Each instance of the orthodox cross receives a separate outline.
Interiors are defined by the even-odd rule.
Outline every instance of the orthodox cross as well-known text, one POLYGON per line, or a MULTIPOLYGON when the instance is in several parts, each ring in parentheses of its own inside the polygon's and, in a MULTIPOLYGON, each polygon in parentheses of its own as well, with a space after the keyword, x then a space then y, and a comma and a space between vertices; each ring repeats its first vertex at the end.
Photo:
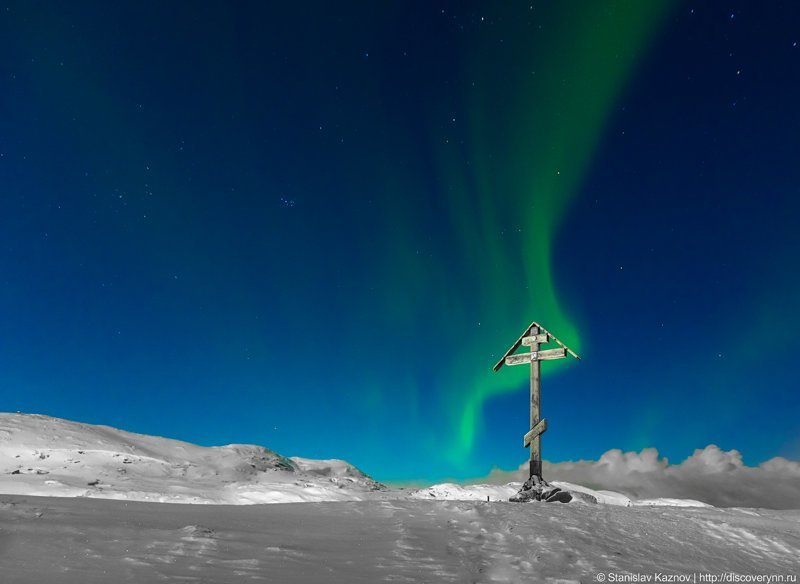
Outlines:
POLYGON ((540 382, 541 374, 540 365, 541 361, 565 358, 568 354, 579 360, 579 356, 537 322, 533 322, 506 352, 493 368, 496 373, 504 364, 509 366, 526 364, 530 364, 530 430, 523 436, 523 447, 530 447, 530 478, 537 477, 542 480, 541 441, 541 435, 547 430, 547 420, 540 417, 540 382), (540 345, 545 344, 551 341, 555 342, 559 347, 540 351, 540 345), (526 346, 530 348, 529 352, 514 354, 520 346, 526 346))

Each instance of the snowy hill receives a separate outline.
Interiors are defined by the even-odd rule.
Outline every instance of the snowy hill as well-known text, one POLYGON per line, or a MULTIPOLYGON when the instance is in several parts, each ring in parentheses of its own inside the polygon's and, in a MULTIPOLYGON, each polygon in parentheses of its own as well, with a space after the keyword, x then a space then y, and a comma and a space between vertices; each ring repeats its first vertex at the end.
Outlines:
MULTIPOLYGON (((40 415, 0 413, 0 493, 60 497, 84 497, 158 502, 214 504, 240 504, 401 499, 465 501, 506 501, 519 490, 521 483, 514 481, 503 484, 464 484, 443 483, 412 490, 389 490, 352 465, 342 460, 315 460, 297 457, 288 458, 261 446, 236 444, 216 447, 204 447, 176 440, 133 433, 106 426, 79 423, 40 415)), ((663 497, 635 497, 612 490, 593 489, 571 482, 553 480, 552 484, 572 494, 574 503, 594 503, 617 506, 667 506, 698 507, 706 504, 689 498, 663 497)))
MULTIPOLYGON (((236 444, 216 447, 204 447, 176 440, 133 433, 106 426, 79 423, 40 415, 0 413, 0 493, 26 495, 115 499, 158 502, 214 504, 242 504, 363 500, 368 498, 467 501, 506 501, 519 490, 521 483, 513 482, 503 485, 443 483, 420 489, 390 491, 354 466, 342 460, 315 460, 297 457, 287 458, 261 446, 236 444)), ((571 492, 575 501, 624 506, 698 506, 703 504, 693 500, 654 498, 638 501, 615 491, 590 489, 573 483, 553 481, 554 485, 571 492)))
MULTIPOLYGON (((450 483, 441 483, 425 488, 415 490, 410 493, 409 498, 424 500, 471 501, 486 501, 491 502, 506 501, 518 492, 522 485, 522 482, 512 482, 504 485, 481 484, 465 485, 450 483)), ((691 499, 659 498, 636 500, 617 492, 606 490, 597 490, 563 481, 550 481, 550 484, 570 493, 576 503, 586 503, 627 507, 638 506, 661 507, 713 507, 705 503, 691 499)))
POLYGON ((348 463, 338 460, 319 461, 299 458, 289 459, 261 446, 235 444, 217 447, 204 447, 180 441, 132 433, 109 427, 78 423, 45 416, 22 414, 0 414, 0 493, 51 496, 71 496, 182 503, 223 503, 234 504, 316 501, 359 500, 368 494, 384 487, 348 463))

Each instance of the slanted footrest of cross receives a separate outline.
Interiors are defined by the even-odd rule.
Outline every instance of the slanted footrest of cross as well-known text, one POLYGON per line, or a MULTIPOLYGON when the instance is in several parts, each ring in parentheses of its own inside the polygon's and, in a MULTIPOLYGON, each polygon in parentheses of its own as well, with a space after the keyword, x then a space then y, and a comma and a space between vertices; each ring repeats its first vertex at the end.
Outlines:
POLYGON ((527 433, 523 436, 523 447, 527 448, 535 437, 544 433, 547 429, 547 420, 543 418, 527 433))

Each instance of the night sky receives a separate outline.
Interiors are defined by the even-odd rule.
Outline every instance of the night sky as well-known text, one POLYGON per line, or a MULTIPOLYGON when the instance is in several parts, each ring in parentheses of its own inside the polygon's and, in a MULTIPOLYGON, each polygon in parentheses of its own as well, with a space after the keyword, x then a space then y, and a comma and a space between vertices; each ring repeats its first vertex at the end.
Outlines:
POLYGON ((777 455, 800 459, 800 336, 800 4, 793 2, 419 2, 23 2, 0 6, 0 410, 40 413, 206 444, 257 443, 287 455, 347 459, 382 481, 425 481, 482 476, 494 467, 515 468, 528 457, 520 442, 528 427, 527 367, 490 369, 531 320, 539 321, 583 358, 543 364, 542 411, 550 426, 542 441, 545 460, 595 459, 608 449, 655 447, 675 463, 708 444, 740 450, 749 465, 777 455))

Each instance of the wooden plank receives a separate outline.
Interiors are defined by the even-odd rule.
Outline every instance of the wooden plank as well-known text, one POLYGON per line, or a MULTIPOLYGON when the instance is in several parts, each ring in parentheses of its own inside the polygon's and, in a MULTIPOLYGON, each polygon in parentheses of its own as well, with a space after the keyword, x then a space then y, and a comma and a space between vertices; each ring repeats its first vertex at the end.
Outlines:
POLYGON ((526 364, 536 361, 561 359, 566 357, 566 350, 562 348, 555 348, 542 351, 533 351, 509 356, 505 358, 505 364, 510 366, 526 364))
MULTIPOLYGON (((524 331, 517 340, 505 353, 500 359, 493 367, 493 371, 498 371, 506 362, 506 358, 513 354, 521 344, 523 337, 527 336, 529 332, 531 332, 533 327, 537 325, 533 321, 524 331)), ((538 328, 534 334, 539 333, 538 328)))
POLYGON ((535 322, 532 324, 539 328, 541 332, 547 333, 551 340, 555 342, 560 346, 566 350, 569 354, 578 360, 582 360, 579 356, 556 337, 539 324, 535 322))
POLYGON ((532 355, 535 355, 535 353, 521 353, 516 355, 512 355, 505 358, 505 364, 511 366, 515 365, 528 364, 532 361, 532 355))
POLYGON ((545 332, 541 334, 538 334, 524 337, 522 340, 522 346, 531 346, 535 344, 548 343, 548 336, 545 332))
POLYGON ((539 436, 545 432, 548 428, 547 424, 547 420, 543 418, 527 433, 523 436, 523 447, 527 448, 531 443, 533 439, 539 436))
POLYGON ((537 354, 536 360, 553 360, 558 359, 565 358, 567 353, 565 348, 555 348, 542 351, 538 351, 537 354))

